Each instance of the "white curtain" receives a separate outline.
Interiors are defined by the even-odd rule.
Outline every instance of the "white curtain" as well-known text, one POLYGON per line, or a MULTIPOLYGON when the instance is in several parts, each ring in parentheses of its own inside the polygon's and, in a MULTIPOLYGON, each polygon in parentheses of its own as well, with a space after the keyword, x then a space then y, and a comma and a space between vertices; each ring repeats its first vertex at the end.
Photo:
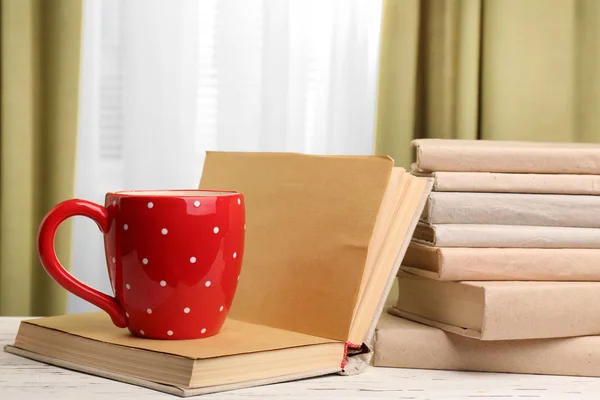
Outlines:
MULTIPOLYGON (((194 188, 199 184, 205 150, 260 151, 288 151, 318 154, 373 154, 373 145, 381 8, 381 0, 85 0, 80 101, 80 125, 78 143, 76 196, 102 203, 106 191, 130 189, 194 188)), ((75 218, 72 274, 106 293, 111 293, 104 261, 101 236, 95 224, 88 220, 75 218)), ((69 299, 69 312, 84 312, 95 308, 72 295, 69 299)))

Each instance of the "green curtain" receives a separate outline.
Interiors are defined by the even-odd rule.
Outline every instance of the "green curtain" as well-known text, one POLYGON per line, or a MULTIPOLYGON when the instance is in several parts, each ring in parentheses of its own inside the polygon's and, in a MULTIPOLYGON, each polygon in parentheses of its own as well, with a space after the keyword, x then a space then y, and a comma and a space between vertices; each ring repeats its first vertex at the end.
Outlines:
MULTIPOLYGON (((66 292, 49 278, 39 263, 36 247, 37 229, 45 213, 58 202, 74 196, 74 184, 82 9, 82 0, 1 0, 1 75, 0 170, 0 315, 50 315, 64 313, 66 304, 66 292)), ((59 229, 55 244, 59 258, 65 265, 69 264, 71 227, 67 222, 59 229)))
POLYGON ((398 164, 408 168, 415 159, 409 141, 421 137, 570 142, 600 142, 600 0, 384 0, 381 41, 375 152, 392 156, 398 164))

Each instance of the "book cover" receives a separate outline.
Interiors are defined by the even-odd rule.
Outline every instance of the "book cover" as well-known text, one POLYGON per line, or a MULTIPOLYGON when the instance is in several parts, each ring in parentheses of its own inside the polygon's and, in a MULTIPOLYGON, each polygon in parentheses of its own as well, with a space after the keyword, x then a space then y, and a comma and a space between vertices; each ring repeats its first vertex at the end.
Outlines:
POLYGON ((244 194, 246 205, 246 246, 241 276, 232 308, 222 332, 214 337, 192 341, 157 341, 132 337, 126 331, 113 327, 105 314, 79 314, 28 320, 22 323, 14 345, 7 346, 6 351, 66 367, 185 396, 214 392, 329 373, 357 374, 368 364, 372 355, 371 340, 378 319, 430 190, 432 180, 415 177, 396 167, 388 157, 368 156, 320 156, 283 153, 246 153, 212 152, 207 154, 200 189, 236 190, 244 194))
POLYGON ((529 340, 495 341, 483 341, 449 333, 437 328, 386 314, 381 317, 375 335, 373 365, 377 367, 386 367, 466 371, 577 376, 600 377, 600 336, 587 336, 568 338, 529 340))
POLYGON ((555 227, 533 226, 498 225, 460 224, 431 224, 419 223, 415 230, 413 240, 417 242, 442 247, 502 248, 547 248, 551 249, 562 248, 600 248, 600 228, 555 227))
POLYGON ((600 195, 600 175, 551 174, 513 173, 467 172, 451 172, 443 171, 427 173, 419 171, 414 163, 411 172, 415 176, 428 177, 434 179, 433 192, 477 192, 502 193, 549 194, 584 195, 600 195))
POLYGON ((439 139, 416 139, 412 143, 416 151, 416 166, 418 170, 425 172, 447 171, 454 172, 492 172, 515 173, 566 174, 583 174, 600 175, 600 145, 588 143, 551 143, 516 141, 479 140, 439 139))
POLYGON ((413 241, 409 246, 402 263, 401 269, 410 273, 433 279, 445 281, 512 281, 600 281, 600 249, 576 249, 560 248, 554 249, 532 248, 481 248, 459 247, 439 247, 422 244, 413 241))
POLYGON ((398 275, 398 299, 395 306, 388 311, 398 316, 439 328, 452 333, 483 340, 508 340, 568 337, 600 334, 600 303, 600 282, 548 282, 480 281, 446 282, 420 277, 401 271, 398 275))
POLYGON ((600 228, 600 213, 596 212, 600 207, 600 196, 584 195, 521 194, 515 193, 483 193, 461 192, 431 192, 423 216, 423 221, 430 224, 462 224, 507 225, 544 226, 600 228))

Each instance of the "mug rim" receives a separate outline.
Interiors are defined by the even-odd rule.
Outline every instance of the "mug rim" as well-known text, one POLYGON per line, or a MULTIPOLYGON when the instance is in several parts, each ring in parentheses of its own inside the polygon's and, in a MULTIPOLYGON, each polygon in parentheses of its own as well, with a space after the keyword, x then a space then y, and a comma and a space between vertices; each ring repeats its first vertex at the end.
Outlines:
POLYGON ((228 197, 241 195, 241 192, 230 190, 206 189, 136 189, 132 190, 124 190, 107 192, 105 196, 117 196, 123 198, 142 198, 146 197, 177 198, 192 198, 196 197, 200 198, 213 197, 228 197))

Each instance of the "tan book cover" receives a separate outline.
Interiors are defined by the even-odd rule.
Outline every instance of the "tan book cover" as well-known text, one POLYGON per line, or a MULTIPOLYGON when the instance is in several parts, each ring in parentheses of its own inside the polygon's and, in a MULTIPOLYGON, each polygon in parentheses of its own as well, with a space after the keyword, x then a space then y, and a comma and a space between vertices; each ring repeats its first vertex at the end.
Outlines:
POLYGON ((588 336, 565 338, 533 340, 483 341, 464 337, 443 331, 443 330, 390 315, 382 315, 375 333, 373 366, 381 367, 489 372, 554 375, 600 377, 600 336, 588 336))
POLYGON ((546 248, 550 249, 563 248, 600 248, 600 229, 594 228, 560 227, 530 226, 499 225, 461 224, 438 224, 432 225, 423 223, 419 223, 414 233, 413 240, 417 242, 442 247, 501 248, 546 248))
POLYGON ((552 143, 486 140, 432 139, 416 139, 412 143, 416 151, 416 166, 418 170, 425 172, 447 171, 456 172, 493 172, 516 173, 562 174, 583 174, 600 175, 600 144, 582 143, 552 143))
POLYGON ((524 248, 480 248, 458 247, 439 247, 422 244, 412 241, 409 246, 402 263, 401 270, 432 279, 447 281, 600 281, 600 249, 576 249, 560 248, 556 249, 524 248))
POLYGON ((461 192, 431 192, 422 219, 425 223, 434 224, 462 224, 507 225, 546 226, 600 228, 600 213, 596 212, 600 207, 600 196, 584 195, 519 194, 515 193, 483 193, 461 192))
POLYGON ((438 192, 472 192, 505 193, 546 194, 587 195, 600 195, 600 175, 549 174, 517 173, 464 172, 448 172, 444 171, 427 173, 419 171, 413 163, 412 174, 422 177, 429 177, 434 180, 433 191, 438 192))
POLYGON ((114 327, 103 313, 78 314, 28 320, 21 324, 15 343, 5 350, 45 362, 177 394, 188 396, 330 373, 354 374, 359 372, 370 362, 372 334, 432 185, 431 180, 412 176, 394 165, 389 157, 367 156, 322 156, 281 153, 247 153, 209 152, 206 159, 199 188, 244 192, 246 207, 246 245, 240 283, 227 321, 221 333, 210 338, 185 341, 160 341, 133 337, 125 330, 114 327))
POLYGON ((485 340, 508 340, 568 337, 600 334, 600 282, 547 282, 479 281, 448 282, 435 280, 413 275, 405 272, 398 272, 398 298, 395 306, 388 311, 398 316, 445 330, 460 335, 485 340))

